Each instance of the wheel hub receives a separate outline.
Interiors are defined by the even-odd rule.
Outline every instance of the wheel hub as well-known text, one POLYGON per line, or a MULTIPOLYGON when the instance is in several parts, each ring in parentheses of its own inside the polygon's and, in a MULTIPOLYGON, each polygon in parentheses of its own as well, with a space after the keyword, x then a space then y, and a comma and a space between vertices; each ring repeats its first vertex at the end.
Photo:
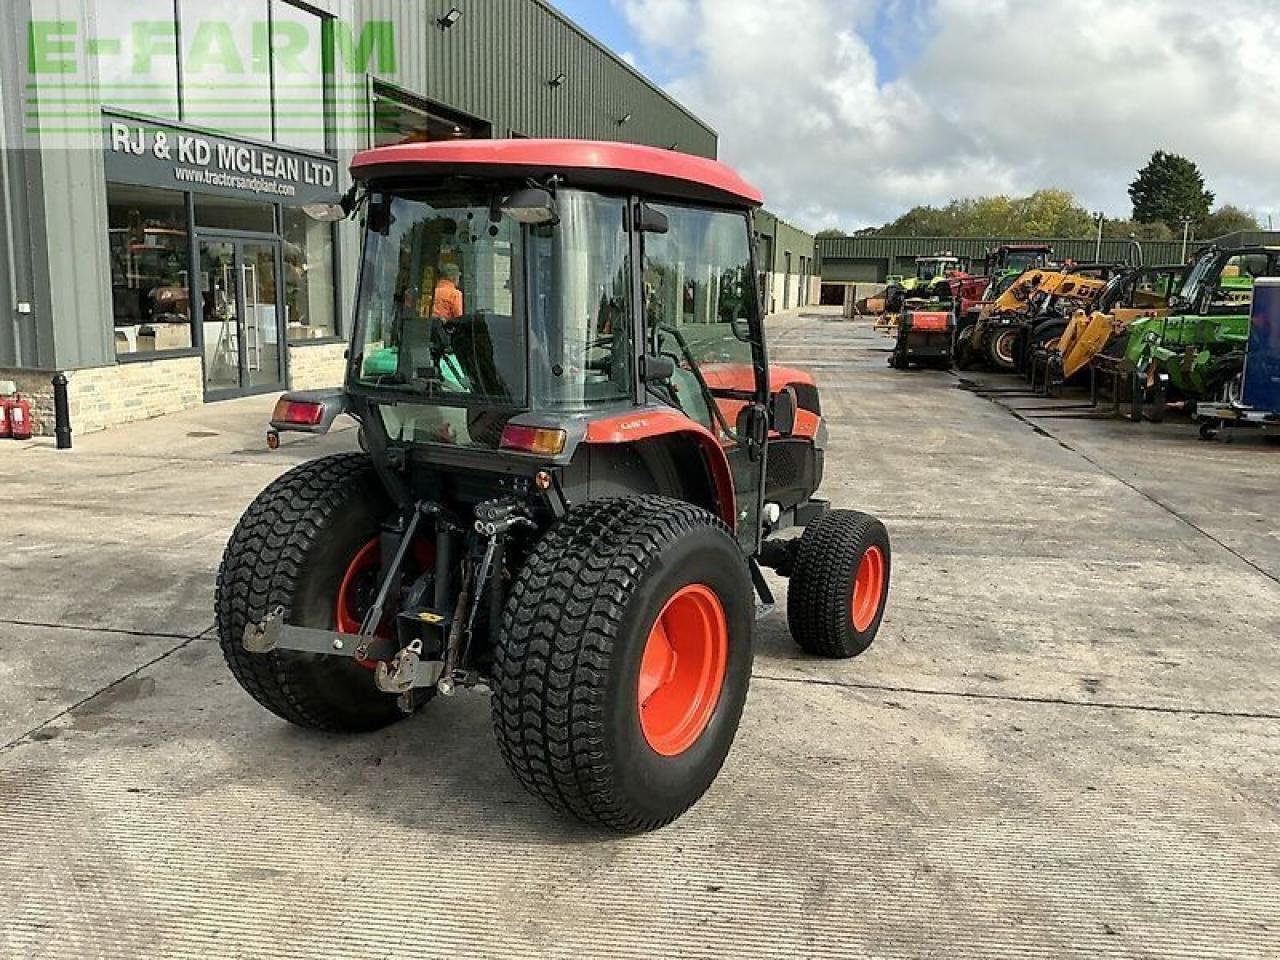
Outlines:
POLYGON ((885 557, 880 547, 873 545, 867 549, 860 561, 855 575, 851 603, 851 616, 854 628, 859 632, 867 630, 874 620, 879 610, 885 582, 885 557))
POLYGON ((643 734, 650 747, 662 756, 676 756, 688 750, 706 729, 715 711, 724 681, 728 657, 728 627, 723 605, 715 593, 707 586, 696 584, 684 587, 669 599, 652 627, 642 656, 637 693, 640 721, 643 734))

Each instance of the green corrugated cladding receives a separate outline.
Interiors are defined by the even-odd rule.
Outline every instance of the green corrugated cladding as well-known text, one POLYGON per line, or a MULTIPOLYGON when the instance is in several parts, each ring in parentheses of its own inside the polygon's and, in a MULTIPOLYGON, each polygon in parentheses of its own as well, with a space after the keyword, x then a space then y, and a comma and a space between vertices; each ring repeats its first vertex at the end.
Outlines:
POLYGON ((763 209, 755 214, 755 228, 758 236, 768 238, 768 243, 758 245, 758 257, 766 257, 768 248, 772 248, 772 264, 759 263, 758 268, 765 272, 782 273, 786 271, 786 253, 792 254, 791 273, 800 273, 800 257, 808 258, 813 265, 810 272, 815 274, 817 267, 817 254, 815 237, 763 209))
POLYGON ((821 265, 821 277, 823 282, 828 284, 871 283, 881 282, 888 272, 885 260, 825 260, 821 265))
MULTIPOLYGON (((1060 238, 1016 239, 997 237, 975 238, 919 237, 877 237, 824 238, 818 241, 818 248, 825 272, 828 264, 835 265, 840 261, 880 260, 885 261, 912 261, 917 257, 945 252, 979 261, 989 249, 1005 244, 1044 243, 1053 246, 1057 258, 1092 262, 1096 252, 1096 241, 1060 238)), ((1177 263, 1181 258, 1181 242, 1141 242, 1144 260, 1147 265, 1177 263)), ((1102 261, 1127 261, 1132 249, 1129 240, 1103 240, 1102 261)), ((1200 243, 1193 243, 1190 249, 1194 250, 1200 243)))
POLYGON ((1280 246, 1280 232, 1274 231, 1248 231, 1232 233, 1216 240, 1216 244, 1223 247, 1256 245, 1261 246, 1280 246))
POLYGON ((358 5, 362 20, 391 20, 397 25, 402 59, 396 74, 379 73, 378 79, 493 124, 495 135, 559 136, 632 141, 708 157, 717 156, 717 133, 541 0, 366 0, 358 5), (456 6, 463 16, 452 28, 443 31, 436 22, 456 6), (556 88, 549 82, 563 72, 566 81, 556 88))

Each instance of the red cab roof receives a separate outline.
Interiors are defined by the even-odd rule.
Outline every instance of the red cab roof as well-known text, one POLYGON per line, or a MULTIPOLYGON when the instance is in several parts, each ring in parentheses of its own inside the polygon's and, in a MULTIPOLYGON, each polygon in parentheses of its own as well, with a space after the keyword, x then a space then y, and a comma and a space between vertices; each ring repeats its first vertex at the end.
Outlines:
POLYGON ((618 142, 520 139, 516 140, 465 140, 402 145, 369 150, 354 157, 352 173, 359 180, 419 174, 443 175, 456 174, 534 179, 558 173, 571 186, 626 189, 657 196, 757 207, 763 203, 763 195, 732 170, 717 161, 663 149, 618 142))

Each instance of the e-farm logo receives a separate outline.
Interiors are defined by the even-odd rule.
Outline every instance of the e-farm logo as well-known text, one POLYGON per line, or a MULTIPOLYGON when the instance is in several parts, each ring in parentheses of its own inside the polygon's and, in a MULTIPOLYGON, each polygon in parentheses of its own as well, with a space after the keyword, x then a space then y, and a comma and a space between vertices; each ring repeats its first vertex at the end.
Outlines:
POLYGON ((72 20, 31 20, 27 32, 27 128, 32 133, 75 133, 97 129, 101 106, 172 119, 184 118, 199 124, 263 136, 286 127, 292 133, 323 134, 327 125, 353 131, 368 124, 367 74, 395 77, 399 64, 396 24, 389 20, 366 21, 357 29, 345 21, 308 16, 266 19, 140 19, 124 2, 99 0, 97 26, 92 30, 72 20), (333 103, 329 118, 323 117, 325 100, 333 103), (260 125, 266 116, 265 128, 251 129, 255 117, 260 125))

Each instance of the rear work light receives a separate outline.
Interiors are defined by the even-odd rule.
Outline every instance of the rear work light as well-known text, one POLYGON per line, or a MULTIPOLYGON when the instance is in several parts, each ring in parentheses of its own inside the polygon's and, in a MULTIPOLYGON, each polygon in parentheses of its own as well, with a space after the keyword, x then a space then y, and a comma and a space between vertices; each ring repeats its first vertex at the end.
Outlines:
POLYGON ((299 401, 282 398, 277 404, 272 418, 273 422, 283 424, 312 427, 320 425, 324 418, 326 410, 325 404, 321 402, 299 401))
POLYGON ((502 449, 547 456, 556 456, 564 451, 567 441, 567 435, 564 430, 532 427, 509 424, 504 429, 501 441, 502 449))

